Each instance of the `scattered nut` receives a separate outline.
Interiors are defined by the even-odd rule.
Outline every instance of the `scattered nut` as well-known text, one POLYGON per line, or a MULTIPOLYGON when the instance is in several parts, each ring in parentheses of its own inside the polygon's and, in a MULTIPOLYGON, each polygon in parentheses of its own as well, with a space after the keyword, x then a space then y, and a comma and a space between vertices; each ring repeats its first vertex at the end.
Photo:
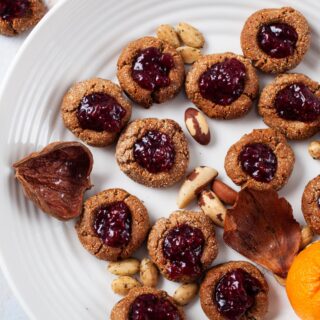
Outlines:
POLYGON ((210 141, 210 132, 208 124, 204 115, 199 111, 193 108, 188 108, 185 112, 185 123, 188 130, 190 134, 199 144, 203 145, 207 145, 210 141))
POLYGON ((141 285, 139 281, 132 277, 126 276, 120 276, 120 277, 112 281, 112 282, 111 286, 113 291, 117 294, 124 296, 128 294, 130 290, 136 287, 140 287, 141 285))
POLYGON ((181 55, 185 64, 192 64, 199 59, 202 55, 200 49, 195 48, 187 46, 181 46, 183 47, 178 47, 177 50, 181 55))
POLYGON ((122 276, 128 276, 133 275, 139 272, 140 266, 140 261, 136 259, 132 258, 131 258, 120 261, 114 262, 110 262, 108 266, 108 271, 115 275, 122 276))
POLYGON ((198 203, 203 212, 211 218, 215 224, 221 227, 224 227, 224 222, 227 210, 214 192, 210 190, 205 190, 201 192, 201 193, 198 200, 198 203))
POLYGON ((312 242, 314 234, 312 230, 309 226, 303 226, 301 230, 301 241, 300 250, 304 249, 304 248, 312 242))
POLYGON ((156 287, 158 282, 158 278, 159 276, 157 267, 155 265, 150 259, 146 258, 141 261, 140 272, 140 278, 143 285, 151 287, 156 287))
POLYGON ((179 47, 180 43, 178 36, 176 32, 172 26, 167 24, 163 24, 159 26, 156 31, 157 37, 161 40, 168 42, 171 45, 176 48, 179 47))
POLYGON ((320 141, 312 141, 309 145, 308 150, 310 155, 315 159, 320 160, 320 141))
POLYGON ((233 189, 226 184, 219 180, 214 180, 212 184, 212 188, 213 192, 217 195, 220 200, 226 204, 231 205, 233 205, 236 201, 238 193, 233 189))
POLYGON ((214 169, 206 166, 201 166, 195 168, 186 178, 179 191, 177 201, 178 208, 182 209, 186 207, 192 200, 196 198, 197 194, 201 192, 206 185, 211 181, 218 176, 218 172, 214 169))
POLYGON ((280 285, 285 287, 286 285, 286 278, 283 278, 275 274, 273 274, 273 275, 276 280, 280 285))
POLYGON ((197 283, 190 283, 186 284, 183 284, 179 287, 178 287, 173 296, 174 301, 181 306, 183 306, 187 304, 192 300, 194 299, 197 293, 199 288, 197 283))
POLYGON ((179 36, 183 43, 188 46, 195 48, 202 48, 204 44, 205 40, 204 37, 200 31, 191 25, 184 22, 180 22, 177 26, 176 29, 179 36))

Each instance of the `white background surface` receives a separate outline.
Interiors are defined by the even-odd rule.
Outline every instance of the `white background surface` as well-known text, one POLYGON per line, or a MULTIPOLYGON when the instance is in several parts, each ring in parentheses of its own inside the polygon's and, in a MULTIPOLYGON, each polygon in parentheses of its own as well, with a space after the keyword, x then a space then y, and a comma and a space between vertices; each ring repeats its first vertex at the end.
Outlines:
MULTIPOLYGON (((0 268, 0 320, 26 320, 28 319, 25 313, 9 287, 6 280, 3 275, 0 268)), ((28 32, 16 37, 5 37, 0 35, 0 58, 1 56, 0 65, 0 86, 2 85, 3 79, 5 75, 7 70, 14 58, 16 53, 22 44, 25 38, 28 36, 28 32)), ((46 2, 49 9, 56 3, 62 0, 48 0, 44 2, 46 2)))
MULTIPOLYGON (((13 183, 10 165, 13 161, 55 140, 75 140, 74 136, 63 127, 59 114, 59 106, 65 90, 74 82, 94 76, 99 76, 116 81, 115 72, 116 61, 121 49, 132 39, 148 34, 153 34, 156 27, 162 23, 177 23, 184 20, 193 24, 203 31, 207 41, 204 53, 232 51, 240 54, 239 35, 244 21, 255 10, 265 7, 284 6, 291 2, 284 0, 253 1, 249 0, 177 0, 173 1, 145 0, 70 0, 39 28, 14 68, 2 99, 8 111, 3 114, 0 129, 7 144, 3 150, 4 186, 0 196, 4 198, 3 218, 0 225, 0 244, 9 275, 29 311, 37 320, 106 319, 113 305, 120 298, 111 293, 110 283, 113 278, 105 269, 106 264, 89 255, 81 246, 74 231, 74 222, 62 223, 43 214, 24 198, 18 185, 13 183), (6 136, 10 130, 10 139, 6 136)), ((113 148, 91 148, 94 154, 95 163, 92 178, 95 187, 87 193, 87 197, 109 187, 123 187, 143 200, 150 213, 152 222, 176 209, 175 199, 178 186, 165 190, 153 190, 137 185, 122 174, 115 163, 113 148)), ((223 169, 224 156, 230 145, 252 129, 266 127, 253 109, 245 118, 231 121, 209 121, 213 139, 208 147, 199 146, 188 136, 191 149, 190 169, 198 165, 209 165, 217 168, 222 179, 230 183, 223 169)), ((281 194, 287 197, 293 206, 296 218, 303 223, 300 207, 300 197, 305 184, 319 172, 319 163, 311 159, 307 152, 307 141, 291 143, 297 156, 295 171, 281 194)), ((295 71, 305 73, 318 82, 320 72, 319 23, 317 5, 310 0, 296 0, 294 6, 308 16, 312 27, 313 43, 305 59, 295 71)), ((183 119, 184 110, 191 105, 181 93, 177 98, 160 106, 156 105, 148 110, 134 106, 132 119, 144 117, 174 118, 185 129, 183 119)), ((266 320, 292 320, 296 318, 287 300, 284 290, 275 281, 270 273, 264 271, 270 286, 270 311, 266 320)), ((1 55, 1 68, 6 68, 24 37, 16 39, 0 39, 1 55)), ((5 288, 6 304, 0 320, 26 319, 5 288)), ((244 260, 241 256, 221 243, 221 229, 218 234, 220 252, 215 264, 233 259, 244 260)), ((198 301, 185 308, 190 319, 203 320, 205 318, 198 301)), ((177 285, 162 280, 159 286, 173 293, 177 285)), ((261 87, 273 78, 260 75, 261 87)))

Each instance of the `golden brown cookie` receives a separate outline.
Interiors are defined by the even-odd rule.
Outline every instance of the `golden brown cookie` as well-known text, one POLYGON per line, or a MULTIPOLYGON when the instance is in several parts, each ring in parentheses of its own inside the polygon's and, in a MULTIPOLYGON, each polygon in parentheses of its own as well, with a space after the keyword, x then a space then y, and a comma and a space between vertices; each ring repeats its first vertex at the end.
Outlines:
POLYGON ((231 119, 240 117, 244 115, 250 110, 253 101, 257 96, 259 89, 259 81, 255 70, 248 59, 230 52, 226 53, 206 55, 196 61, 187 75, 185 86, 187 96, 193 103, 207 115, 212 118, 225 119, 231 119))
POLYGON ((2 0, 0 6, 0 34, 7 36, 14 36, 23 32, 35 26, 44 15, 46 11, 46 6, 42 0, 2 0))
POLYGON ((167 218, 160 218, 151 229, 148 239, 148 249, 150 257, 157 266, 164 277, 170 280, 180 282, 191 282, 200 277, 203 273, 217 256, 218 252, 218 247, 215 236, 214 224, 208 216, 201 212, 183 210, 174 212, 167 218))
POLYGON ((185 320, 186 318, 183 309, 177 305, 171 297, 164 291, 144 286, 145 287, 134 288, 130 290, 128 295, 118 302, 111 311, 110 320, 146 319, 155 319, 155 315, 159 319, 185 320))
POLYGON ((250 134, 246 134, 237 142, 230 147, 225 158, 225 169, 228 176, 232 179, 234 183, 241 186, 259 190, 271 189, 278 190, 282 188, 287 182, 292 172, 295 160, 293 151, 282 134, 272 129, 255 129, 250 134))
POLYGON ((122 189, 109 189, 99 193, 85 201, 82 215, 76 225, 76 229, 79 239, 84 247, 92 254, 98 258, 104 260, 113 261, 130 257, 141 245, 146 237, 150 226, 148 213, 147 210, 139 199, 122 189))
POLYGON ((131 116, 132 108, 128 100, 124 98, 121 88, 110 81, 99 78, 95 78, 88 80, 73 84, 64 97, 61 106, 61 113, 65 125, 71 132, 89 145, 100 147, 106 146, 113 143, 118 137, 120 132, 128 122, 131 116))
POLYGON ((130 123, 120 137, 116 149, 116 159, 121 170, 133 180, 149 187, 168 187, 180 180, 186 172, 189 160, 189 153, 187 140, 180 126, 174 120, 166 119, 146 118, 136 120, 130 123))
POLYGON ((306 186, 303 193, 302 200, 302 211, 304 215, 305 219, 308 224, 313 230, 316 233, 320 235, 320 174, 318 176, 311 180, 306 186))
POLYGON ((131 42, 123 50, 118 60, 117 66, 118 68, 117 76, 123 90, 127 93, 130 98, 140 105, 147 108, 154 103, 162 103, 175 97, 181 89, 184 81, 185 74, 184 67, 184 63, 179 52, 168 43, 154 37, 144 37, 131 42))
POLYGON ((252 14, 246 21, 241 34, 241 45, 244 56, 252 61, 254 66, 267 73, 280 73, 292 69, 300 63, 310 46, 311 31, 307 21, 303 15, 298 11, 290 7, 285 7, 281 8, 272 8, 259 10, 252 14))
POLYGON ((202 309, 210 320, 226 320, 230 319, 249 320, 263 320, 268 310, 268 295, 269 287, 263 275, 253 264, 242 261, 232 261, 214 267, 208 271, 200 287, 200 300, 202 309))
POLYGON ((262 116, 265 123, 269 126, 281 132, 289 139, 299 140, 308 138, 317 133, 320 129, 320 92, 319 83, 302 74, 283 74, 276 77, 277 78, 264 88, 261 94, 258 105, 260 115, 262 116))

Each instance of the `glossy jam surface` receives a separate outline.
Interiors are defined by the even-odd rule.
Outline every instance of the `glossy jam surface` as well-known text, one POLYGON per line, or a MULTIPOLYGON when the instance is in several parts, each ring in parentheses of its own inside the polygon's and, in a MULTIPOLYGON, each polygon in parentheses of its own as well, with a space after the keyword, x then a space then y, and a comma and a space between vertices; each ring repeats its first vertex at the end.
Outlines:
POLYGON ((139 296, 135 299, 131 305, 129 312, 129 320, 180 320, 181 318, 178 309, 168 300, 164 298, 158 297, 152 294, 144 294, 139 296))
POLYGON ((103 240, 106 245, 113 247, 124 247, 129 243, 131 235, 131 223, 132 219, 130 210, 126 204, 122 201, 118 201, 106 206, 99 208, 96 213, 94 221, 93 227, 98 236, 103 240))
POLYGON ((30 12, 30 4, 29 0, 0 0, 0 18, 4 20, 10 21, 14 20, 13 19, 26 17, 30 12))
POLYGON ((227 273, 221 278, 216 287, 214 291, 213 298, 218 308, 219 312, 227 318, 231 320, 237 320, 241 318, 246 312, 246 311, 252 307, 255 301, 255 297, 261 290, 261 285, 259 281, 248 273, 242 269, 236 269, 227 273))
POLYGON ((226 59, 222 62, 214 64, 206 71, 200 76, 199 81, 199 87, 201 95, 205 98, 217 104, 225 106, 230 104, 239 98, 244 91, 246 75, 246 69, 243 63, 238 60, 234 58, 229 58, 231 59, 226 59))
POLYGON ((167 53, 162 53, 158 48, 150 47, 140 51, 135 58, 133 62, 132 71, 132 76, 135 82, 136 82, 143 88, 150 91, 169 86, 170 82, 169 74, 170 70, 174 67, 174 61, 172 55, 167 53))
POLYGON ((273 179, 277 169, 277 158, 271 148, 265 144, 261 143, 253 143, 245 146, 242 150, 239 155, 239 159, 242 169, 254 179, 260 182, 269 182, 273 179))
POLYGON ((171 262, 167 269, 167 271, 174 280, 182 276, 197 276, 201 274, 202 270, 201 258, 205 242, 203 234, 201 230, 190 226, 186 224, 181 225, 173 228, 167 233, 163 242, 163 255, 171 262))
POLYGON ((126 111, 114 98, 107 94, 103 93, 94 93, 83 97, 77 110, 77 117, 79 122, 82 129, 88 129, 100 132, 102 131, 115 132, 119 132, 122 127, 122 120, 126 113, 126 111))
POLYGON ((283 23, 270 23, 272 24, 263 25, 260 29, 258 35, 258 43, 261 49, 272 58, 285 58, 291 56, 294 52, 298 38, 298 35, 294 28, 287 24, 283 23))
POLYGON ((320 101, 311 91, 305 84, 301 83, 296 83, 288 86, 279 91, 276 96, 274 104, 278 115, 282 118, 288 120, 294 121, 309 122, 319 119, 320 115, 320 101))
POLYGON ((172 167, 174 163, 175 155, 175 151, 174 146, 170 138, 166 134, 159 131, 154 130, 152 131, 148 131, 143 137, 139 139, 135 142, 133 151, 134 157, 138 164, 152 173, 157 173, 165 171, 169 171, 172 167))

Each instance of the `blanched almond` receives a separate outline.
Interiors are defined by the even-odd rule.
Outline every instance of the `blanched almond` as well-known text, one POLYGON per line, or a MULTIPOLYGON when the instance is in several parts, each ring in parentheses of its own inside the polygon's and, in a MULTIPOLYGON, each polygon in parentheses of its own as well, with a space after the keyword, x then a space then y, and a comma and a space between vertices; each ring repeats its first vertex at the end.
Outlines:
POLYGON ((319 160, 320 158, 320 141, 312 141, 309 145, 308 150, 310 155, 315 159, 319 160))
POLYGON ((178 36, 174 28, 170 25, 166 24, 163 24, 159 26, 156 31, 157 37, 161 40, 168 42, 171 45, 176 48, 179 47, 180 43, 178 36))
POLYGON ((201 166, 195 168, 186 178, 179 191, 177 202, 178 208, 182 209, 186 207, 192 200, 196 198, 197 194, 201 192, 205 186, 209 183, 215 178, 216 178, 218 174, 217 170, 206 166, 201 166))
POLYGON ((204 44, 205 40, 204 37, 200 31, 194 27, 189 24, 184 22, 180 22, 177 26, 176 29, 179 36, 183 43, 188 46, 195 48, 202 48, 204 44))
POLYGON ((151 287, 156 287, 158 282, 158 278, 159 276, 157 267, 155 265, 150 259, 146 258, 141 261, 140 272, 140 278, 143 285, 151 287))

